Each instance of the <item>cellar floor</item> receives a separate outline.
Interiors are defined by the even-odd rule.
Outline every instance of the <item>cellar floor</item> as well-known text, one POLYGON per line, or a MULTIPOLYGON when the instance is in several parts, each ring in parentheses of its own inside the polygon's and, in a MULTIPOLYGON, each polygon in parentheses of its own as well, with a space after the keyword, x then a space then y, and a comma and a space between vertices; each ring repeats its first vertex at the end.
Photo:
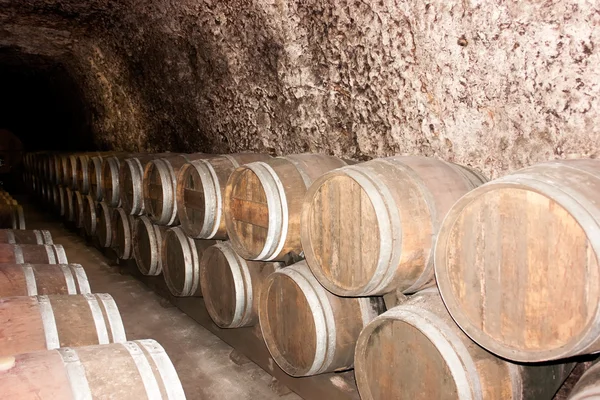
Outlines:
POLYGON ((230 358, 232 348, 176 308, 171 306, 134 277, 120 274, 117 267, 110 267, 107 260, 99 250, 89 245, 78 235, 64 227, 61 221, 52 214, 42 212, 25 197, 15 196, 24 209, 28 229, 46 229, 51 232, 55 243, 64 245, 70 263, 79 263, 85 268, 93 292, 111 294, 118 305, 129 340, 151 338, 157 340, 166 350, 176 368, 187 396, 188 400, 216 400, 271 399, 292 400, 301 399, 295 394, 278 395, 269 386, 272 380, 271 376, 255 364, 249 361, 245 363, 234 363, 230 358))

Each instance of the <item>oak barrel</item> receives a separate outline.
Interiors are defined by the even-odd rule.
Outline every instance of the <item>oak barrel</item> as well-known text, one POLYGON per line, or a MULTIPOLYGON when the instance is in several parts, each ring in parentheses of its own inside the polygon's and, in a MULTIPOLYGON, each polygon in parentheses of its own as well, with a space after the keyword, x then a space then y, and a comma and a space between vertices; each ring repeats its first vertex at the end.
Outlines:
POLYGON ((597 362, 589 368, 580 378, 568 397, 568 400, 591 400, 600 398, 600 364, 597 362))
POLYGON ((0 229, 0 243, 17 244, 53 244, 51 233, 47 230, 29 230, 7 229, 0 229))
POLYGON ((166 352, 156 341, 147 339, 121 343, 115 343, 74 348, 68 347, 49 351, 20 354, 2 359, 0 378, 0 385, 3 389, 2 396, 4 400, 15 400, 32 399, 41 400, 120 399, 153 400, 185 400, 185 395, 176 371, 166 352))
POLYGON ((66 168, 64 178, 63 176, 64 183, 67 187, 73 189, 71 190, 76 190, 76 184, 77 180, 76 171, 77 158, 80 153, 75 153, 67 156, 66 168))
POLYGON ((112 220, 113 208, 108 206, 105 202, 97 202, 96 213, 97 222, 96 229, 96 235, 95 235, 98 240, 100 247, 108 248, 112 246, 113 239, 112 236, 113 232, 112 225, 112 220))
POLYGON ((528 367, 507 362, 488 352, 470 340, 453 321, 443 304, 436 288, 430 288, 416 294, 400 305, 389 310, 372 321, 361 333, 356 346, 355 363, 355 374, 361 398, 365 400, 410 399, 471 399, 475 400, 534 399, 551 399, 576 363, 528 367))
POLYGON ((81 265, 77 264, 0 264, 0 297, 22 296, 72 294, 90 294, 90 289, 87 277, 85 272, 81 265))
POLYGON ((64 219, 68 222, 73 222, 75 219, 75 214, 76 210, 75 203, 75 192, 69 187, 65 187, 65 210, 64 219))
POLYGON ((174 296, 201 296, 200 278, 199 269, 199 263, 203 253, 206 249, 216 243, 214 240, 198 240, 188 237, 180 227, 172 227, 163 235, 163 239, 161 251, 163 275, 168 288, 174 296))
POLYGON ((177 214, 182 228, 188 236, 199 239, 227 239, 227 233, 225 224, 223 200, 225 195, 225 188, 230 175, 237 167, 251 162, 267 160, 273 158, 265 154, 242 153, 219 156, 204 160, 198 160, 185 164, 178 172, 176 190, 177 214))
POLYGON ((163 237, 168 227, 153 224, 147 216, 140 216, 135 220, 133 252, 138 268, 143 275, 155 276, 162 273, 162 265, 161 250, 163 237))
POLYGON ((215 244, 205 250, 200 260, 200 282, 204 303, 211 318, 220 328, 237 328, 256 325, 258 321, 258 301, 262 285, 268 276, 280 267, 281 263, 249 261, 245 260, 236 254, 229 242, 223 241, 215 244))
POLYGON ((59 197, 59 204, 57 212, 58 212, 59 216, 66 218, 66 216, 68 212, 68 199, 67 190, 64 186, 60 185, 58 186, 57 186, 59 197))
POLYGON ((132 248, 133 244, 133 229, 135 221, 133 216, 127 213, 121 207, 113 209, 111 221, 112 233, 112 243, 111 247, 113 248, 120 259, 128 259, 132 258, 133 254, 132 248))
POLYGON ((147 154, 126 158, 121 164, 119 174, 119 192, 121 203, 121 207, 127 212, 133 215, 142 215, 145 211, 142 187, 145 167, 147 163, 155 159, 171 155, 167 153, 159 154, 147 154))
POLYGON ((103 186, 102 182, 103 176, 102 168, 103 164, 103 159, 111 155, 102 156, 104 155, 97 155, 89 157, 88 164, 89 194, 97 201, 102 201, 103 197, 103 186))
POLYGON ((203 153, 194 153, 192 154, 180 154, 168 157, 154 159, 147 163, 144 170, 142 188, 143 203, 145 211, 155 224, 166 225, 170 226, 179 224, 176 200, 177 176, 182 166, 190 161, 209 158, 214 156, 203 153))
POLYGON ((290 253, 299 255, 302 251, 300 240, 300 216, 303 199, 307 189, 316 178, 333 169, 347 165, 347 162, 336 157, 318 154, 299 154, 246 164, 236 169, 228 179, 225 194, 225 220, 228 236, 237 253, 248 260, 281 261, 290 253))
POLYGON ((94 236, 96 231, 97 223, 96 209, 97 205, 92 195, 84 195, 83 198, 83 225, 85 233, 89 236, 94 236))
POLYGON ((20 264, 29 263, 52 264, 64 264, 68 263, 66 255, 62 245, 47 245, 25 244, 12 244, 0 243, 0 264, 5 263, 15 263, 20 264))
POLYGON ((25 220, 23 210, 21 206, 17 204, 0 204, 0 229, 26 229, 25 220))
POLYGON ((76 228, 83 228, 84 216, 84 206, 85 196, 78 191, 74 191, 72 198, 73 203, 72 208, 74 213, 73 216, 73 221, 76 228))
POLYGON ((99 153, 84 153, 76 156, 75 167, 75 179, 73 187, 84 195, 88 194, 90 186, 89 185, 90 181, 89 174, 89 162, 90 156, 96 155, 99 153))
POLYGON ((600 270, 598 263, 600 242, 600 160, 589 159, 545 162, 523 169, 482 186, 466 195, 454 205, 443 222, 437 242, 435 256, 436 275, 442 297, 453 318, 472 339, 490 351, 508 359, 525 362, 547 361, 600 351, 600 270))
POLYGON ((120 202, 119 181, 119 176, 120 166, 124 156, 112 156, 103 159, 102 166, 102 186, 103 200, 109 207, 118 207, 120 202))
POLYGON ((265 280, 259 300, 259 313, 260 325, 265 342, 273 358, 284 371, 293 376, 308 376, 332 371, 349 369, 353 367, 355 344, 362 329, 374 318, 385 309, 381 297, 365 298, 344 298, 336 296, 324 289, 312 274, 304 260, 289 267, 278 269, 265 280))
POLYGON ((2 329, 0 336, 0 357, 10 355, 69 346, 81 346, 126 341, 125 334, 119 311, 112 297, 107 294, 85 294, 81 295, 53 295, 25 296, 0 298, 0 325, 2 329))
POLYGON ((433 251, 436 237, 443 218, 452 205, 464 194, 485 182, 485 178, 468 168, 436 159, 417 156, 400 156, 378 159, 332 171, 319 178, 308 190, 302 212, 301 227, 301 240, 307 262, 317 279, 329 290, 341 296, 381 295, 397 290, 406 293, 412 293, 424 287, 434 285, 433 251))

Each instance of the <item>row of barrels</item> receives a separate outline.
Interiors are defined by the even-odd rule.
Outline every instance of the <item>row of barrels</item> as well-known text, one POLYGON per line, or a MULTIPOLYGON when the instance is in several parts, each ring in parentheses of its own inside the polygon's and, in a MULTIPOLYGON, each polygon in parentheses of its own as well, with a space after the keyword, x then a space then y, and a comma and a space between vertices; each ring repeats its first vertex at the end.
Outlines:
POLYGON ((50 231, 0 229, 0 343, 0 385, 3 399, 81 399, 104 398, 127 399, 131 398, 164 399, 186 399, 174 367, 164 349, 154 340, 127 341, 122 319, 115 301, 109 294, 92 293, 86 272, 81 265, 69 263, 63 246, 54 243, 50 231))
POLYGON ((96 210, 95 229, 102 245, 115 247, 121 258, 135 257, 142 274, 163 276, 173 295, 202 296, 211 317, 220 327, 233 328, 260 324, 266 344, 278 365, 293 376, 303 376, 355 367, 359 389, 363 398, 386 398, 385 393, 398 393, 398 397, 419 397, 428 390, 441 390, 434 378, 418 387, 417 370, 406 366, 421 362, 428 376, 434 369, 460 398, 496 398, 500 392, 513 398, 529 398, 532 392, 548 399, 573 366, 568 363, 534 366, 517 363, 556 360, 597 351, 594 345, 597 261, 593 230, 597 162, 593 160, 559 161, 541 164, 491 182, 471 168, 424 157, 392 157, 360 163, 324 155, 304 154, 273 158, 267 155, 129 155, 104 157, 99 168, 113 172, 101 175, 102 201, 92 192, 87 209, 96 210), (394 297, 406 303, 389 302, 387 312, 379 296, 394 297), (414 322, 420 314, 428 314, 424 321, 414 322), (433 340, 431 335, 444 337, 446 341, 433 340), (551 354, 543 346, 555 348, 551 354))

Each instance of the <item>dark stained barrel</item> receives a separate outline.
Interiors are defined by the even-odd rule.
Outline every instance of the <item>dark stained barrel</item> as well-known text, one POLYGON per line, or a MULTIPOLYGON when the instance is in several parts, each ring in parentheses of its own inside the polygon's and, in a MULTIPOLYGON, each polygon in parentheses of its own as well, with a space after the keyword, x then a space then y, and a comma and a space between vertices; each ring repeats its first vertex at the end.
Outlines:
POLYGON ((47 230, 29 230, 7 229, 0 229, 0 243, 17 244, 53 244, 51 233, 47 230))
POLYGON ((110 207, 104 202, 97 203, 96 212, 97 223, 96 228, 96 237, 100 246, 104 248, 112 247, 113 239, 112 216, 114 208, 110 207))

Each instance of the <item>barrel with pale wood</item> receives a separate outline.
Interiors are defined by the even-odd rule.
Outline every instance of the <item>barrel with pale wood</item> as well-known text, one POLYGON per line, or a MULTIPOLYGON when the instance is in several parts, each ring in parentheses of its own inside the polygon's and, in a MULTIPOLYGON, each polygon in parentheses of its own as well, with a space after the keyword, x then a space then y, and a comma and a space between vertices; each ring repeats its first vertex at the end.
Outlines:
POLYGON ((580 378, 568 397, 568 400, 591 400, 600 398, 600 363, 597 362, 587 370, 580 378))
POLYGON ((29 263, 52 264, 64 264, 68 263, 64 248, 60 245, 47 245, 25 244, 14 244, 0 243, 0 264, 5 263, 15 263, 20 264, 29 263))
POLYGON ((441 160, 416 156, 398 156, 374 160, 329 172, 316 181, 307 192, 301 218, 301 237, 306 259, 317 279, 329 290, 341 296, 380 295, 397 290, 407 294, 434 284, 433 250, 438 231, 444 216, 450 208, 461 196, 485 182, 485 178, 471 169, 441 160))
POLYGON ((47 295, 62 295, 87 294, 91 293, 89 283, 85 272, 81 265, 77 264, 0 264, 0 297, 47 295))
POLYGON ((0 360, 0 385, 3 389, 2 396, 3 400, 21 400, 25 399, 48 400, 113 399, 160 400, 185 400, 185 395, 176 371, 166 352, 156 341, 147 339, 127 342, 72 348, 68 347, 54 350, 15 355, 0 360))
POLYGON ((0 229, 26 229, 25 219, 22 207, 20 205, 8 204, 4 204, 0 203, 0 229))
POLYGON ((97 217, 96 233, 95 235, 98 241, 99 247, 107 248, 111 247, 113 242, 112 216, 114 208, 108 206, 105 202, 98 202, 96 208, 96 219, 97 217))
POLYGON ((178 218, 182 227, 188 236, 199 239, 227 239, 227 233, 225 224, 223 200, 225 196, 225 189, 227 181, 234 170, 243 164, 271 159, 272 157, 265 154, 241 153, 214 157, 209 159, 193 161, 183 166, 178 173, 176 189, 176 198, 178 218))
POLYGON ((372 321, 361 333, 356 346, 355 363, 355 374, 361 398, 365 400, 410 399, 458 399, 501 400, 550 399, 572 370, 576 363, 536 366, 526 366, 510 363, 488 352, 470 340, 453 321, 446 309, 436 288, 430 288, 416 294, 400 305, 389 310, 372 321))
POLYGON ((132 258, 133 254, 133 231, 135 222, 135 218, 120 207, 114 209, 112 213, 111 223, 112 231, 112 243, 111 247, 116 251, 118 258, 126 260, 132 258))
POLYGON ((73 222, 75 219, 75 214, 76 210, 75 203, 76 205, 75 198, 75 192, 69 187, 65 187, 65 210, 64 219, 68 222, 73 222))
POLYGON ((245 260, 236 254, 229 242, 223 241, 215 244, 205 250, 200 260, 200 283, 205 305, 210 316, 217 326, 224 328, 237 328, 256 325, 258 321, 258 301, 262 285, 268 276, 281 266, 281 263, 249 261, 245 260))
POLYGON ((96 209, 97 205, 92 195, 83 196, 83 227, 86 235, 90 236, 94 236, 96 232, 97 222, 96 209))
POLYGON ((143 193, 143 180, 145 167, 150 161, 167 156, 172 156, 172 154, 164 153, 159 154, 150 154, 140 155, 133 157, 126 158, 121 164, 119 174, 119 192, 121 203, 121 207, 127 212, 133 215, 142 215, 145 211, 143 193))
POLYGON ((119 154, 103 158, 102 165, 102 199, 109 207, 116 207, 120 205, 120 201, 119 178, 121 165, 126 158, 138 155, 133 153, 129 154, 125 153, 126 154, 119 154))
POLYGON ((161 250, 163 237, 169 227, 153 224, 147 216, 140 216, 135 220, 133 253, 138 268, 143 275, 152 276, 160 275, 162 272, 162 263, 161 250))
POLYGON ((73 217, 73 221, 76 228, 83 228, 84 216, 85 196, 78 191, 73 191, 72 202, 73 200, 72 208, 74 213, 73 217))
POLYGON ((349 369, 353 367, 355 344, 362 329, 374 318, 384 310, 382 298, 344 298, 336 296, 324 289, 312 274, 304 260, 289 267, 278 269, 265 280, 259 300, 259 320, 265 342, 273 358, 284 371, 293 376, 308 376, 332 371, 349 369))
POLYGON ((590 159, 546 162, 523 169, 482 186, 466 195, 453 206, 440 229, 435 255, 436 276, 443 299, 454 319, 471 338, 490 351, 508 359, 526 362, 553 360, 600 351, 600 269, 598 265, 600 250, 600 160, 590 159))
POLYGON ((0 336, 0 357, 27 352, 54 349, 67 346, 81 346, 126 341, 125 334, 119 311, 112 297, 107 294, 84 294, 82 295, 53 295, 25 296, 0 298, 0 325, 2 329, 0 336))
POLYGON ((17 244, 53 244, 52 237, 50 232, 46 230, 31 230, 9 229, 0 229, 0 243, 17 244))
POLYGON ((214 156, 202 153, 195 153, 191 154, 180 154, 168 157, 154 159, 147 163, 144 170, 142 188, 143 203, 145 211, 155 224, 171 226, 179 223, 176 200, 177 180, 177 176, 182 166, 188 162, 195 160, 206 159, 214 156))
POLYGON ((161 250, 163 275, 168 288, 174 296, 202 296, 200 283, 199 264, 201 257, 206 249, 217 242, 213 240, 198 240, 188 237, 180 227, 171 227, 163 236, 163 240, 161 250))
POLYGON ((290 253, 298 255, 302 252, 300 237, 300 216, 304 195, 312 182, 330 170, 347 165, 347 162, 336 157, 317 154, 299 154, 246 164, 236 169, 228 179, 225 192, 225 220, 228 236, 237 253, 248 260, 281 261, 290 253))

